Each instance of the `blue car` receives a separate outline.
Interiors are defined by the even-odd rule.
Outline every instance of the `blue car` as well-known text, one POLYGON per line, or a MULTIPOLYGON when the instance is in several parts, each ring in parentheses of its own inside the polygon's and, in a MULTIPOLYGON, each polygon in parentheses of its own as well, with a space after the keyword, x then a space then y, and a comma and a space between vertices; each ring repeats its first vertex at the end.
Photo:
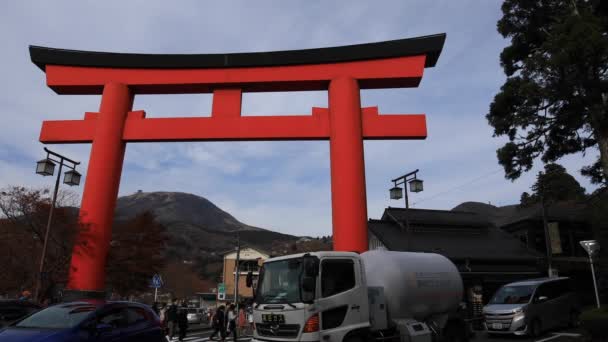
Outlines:
POLYGON ((57 304, 37 312, 0 330, 0 342, 16 342, 27 341, 38 342, 105 341, 140 341, 165 342, 166 338, 162 331, 158 316, 146 305, 130 302, 115 302, 87 300, 57 304))

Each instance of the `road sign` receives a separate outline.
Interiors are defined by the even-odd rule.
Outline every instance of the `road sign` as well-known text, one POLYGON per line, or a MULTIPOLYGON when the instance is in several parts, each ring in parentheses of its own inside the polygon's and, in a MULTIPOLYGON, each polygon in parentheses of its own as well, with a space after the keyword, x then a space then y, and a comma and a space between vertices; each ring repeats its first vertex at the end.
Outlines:
POLYGON ((218 283, 218 293, 225 294, 225 285, 224 283, 220 283, 219 285, 218 283))
POLYGON ((152 279, 152 287, 155 288, 160 288, 163 286, 163 282, 161 276, 157 274, 155 274, 152 279))

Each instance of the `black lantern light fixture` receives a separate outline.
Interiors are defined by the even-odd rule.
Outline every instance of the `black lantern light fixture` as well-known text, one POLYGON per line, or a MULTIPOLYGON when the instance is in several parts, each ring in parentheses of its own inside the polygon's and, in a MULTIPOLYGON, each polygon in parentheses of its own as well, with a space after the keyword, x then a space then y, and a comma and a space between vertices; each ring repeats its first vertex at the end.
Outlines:
POLYGON ((414 179, 409 182, 410 187, 410 191, 416 193, 423 191, 423 180, 419 179, 414 179))
POLYGON ((70 170, 65 173, 64 178, 64 183, 69 185, 72 186, 77 186, 80 184, 81 174, 75 170, 70 170))
POLYGON ((397 200, 401 199, 403 196, 403 189, 400 187, 396 186, 390 189, 390 199, 397 200))
POLYGON ((49 158, 38 161, 36 167, 36 173, 39 174, 43 176, 51 176, 55 173, 54 172, 55 165, 49 158))
POLYGON ((390 199, 397 200, 402 199, 400 198, 405 197, 405 202, 406 208, 409 208, 408 191, 406 185, 404 184, 409 183, 409 187, 411 192, 416 193, 423 191, 423 180, 417 178, 418 168, 414 171, 392 180, 394 186, 389 190, 390 194, 390 199), (399 187, 399 185, 404 185, 404 188, 399 187), (405 196, 402 195, 405 194, 405 196))

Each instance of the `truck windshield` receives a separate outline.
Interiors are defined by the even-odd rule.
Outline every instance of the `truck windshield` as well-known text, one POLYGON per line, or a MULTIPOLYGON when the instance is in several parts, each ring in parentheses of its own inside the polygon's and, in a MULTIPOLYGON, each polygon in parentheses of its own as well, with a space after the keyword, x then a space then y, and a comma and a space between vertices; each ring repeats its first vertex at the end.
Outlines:
POLYGON ((300 302, 300 277, 302 270, 302 258, 283 260, 271 262, 264 264, 262 273, 260 272, 258 291, 256 298, 257 304, 272 303, 289 303, 300 302))
POLYGON ((525 304, 529 302, 534 291, 535 287, 531 286, 519 285, 521 286, 505 286, 499 289, 490 302, 490 304, 525 304))

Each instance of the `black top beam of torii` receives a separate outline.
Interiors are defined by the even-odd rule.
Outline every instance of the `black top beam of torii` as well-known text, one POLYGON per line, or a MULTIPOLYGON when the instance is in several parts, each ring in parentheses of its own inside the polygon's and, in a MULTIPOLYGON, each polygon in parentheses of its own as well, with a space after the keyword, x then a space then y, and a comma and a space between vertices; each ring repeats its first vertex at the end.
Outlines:
POLYGON ((49 65, 62 65, 92 67, 181 69, 188 68, 225 68, 248 67, 281 66, 333 63, 420 55, 426 55, 425 67, 434 67, 441 52, 446 38, 446 33, 433 35, 371 43, 323 48, 262 52, 214 54, 149 54, 100 52, 50 48, 37 46, 30 46, 31 61, 43 70, 49 65))

